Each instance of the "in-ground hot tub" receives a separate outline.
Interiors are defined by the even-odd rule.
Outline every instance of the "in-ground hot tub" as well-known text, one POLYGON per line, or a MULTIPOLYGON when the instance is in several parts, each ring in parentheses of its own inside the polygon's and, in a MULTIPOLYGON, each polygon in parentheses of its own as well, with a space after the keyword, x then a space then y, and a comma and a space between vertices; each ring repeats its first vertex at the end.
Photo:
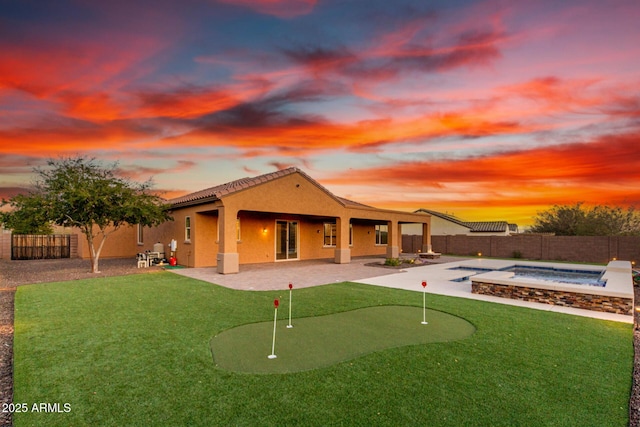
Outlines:
POLYGON ((557 278, 551 280, 543 274, 536 277, 529 277, 517 273, 518 265, 526 269, 555 270, 560 273, 560 277, 567 272, 576 273, 581 276, 587 276, 597 270, 597 266, 587 266, 571 264, 536 263, 518 262, 493 271, 483 272, 467 277, 471 282, 473 293, 488 295, 597 311, 629 315, 633 314, 634 295, 631 263, 627 261, 611 261, 600 274, 596 274, 595 281, 588 281, 580 284, 557 278), (580 270, 591 273, 580 274, 580 270))

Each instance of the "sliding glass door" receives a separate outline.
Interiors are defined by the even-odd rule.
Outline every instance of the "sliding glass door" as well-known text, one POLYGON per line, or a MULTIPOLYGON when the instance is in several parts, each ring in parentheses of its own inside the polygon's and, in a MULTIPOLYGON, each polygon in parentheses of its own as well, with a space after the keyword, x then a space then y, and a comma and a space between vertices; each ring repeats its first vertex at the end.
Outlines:
POLYGON ((278 220, 276 223, 275 243, 276 247, 276 260, 285 260, 298 259, 298 221, 290 221, 278 220))

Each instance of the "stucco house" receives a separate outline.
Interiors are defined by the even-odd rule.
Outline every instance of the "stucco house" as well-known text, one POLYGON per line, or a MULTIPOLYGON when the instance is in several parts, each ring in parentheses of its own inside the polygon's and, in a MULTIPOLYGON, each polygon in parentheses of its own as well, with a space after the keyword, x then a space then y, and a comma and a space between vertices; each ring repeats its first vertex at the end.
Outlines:
POLYGON ((399 256, 401 244, 401 225, 408 223, 416 224, 421 230, 423 251, 431 251, 430 215, 374 208, 336 196, 298 168, 294 167, 250 178, 244 178, 189 194, 170 200, 174 220, 153 228, 139 228, 135 233, 139 251, 151 249, 154 243, 175 240, 177 244, 175 253, 179 264, 192 267, 216 266, 219 273, 238 273, 242 264, 329 258, 338 263, 350 263, 351 257, 368 255, 399 256))
MULTIPOLYGON (((431 235, 462 235, 485 236, 506 236, 518 233, 518 225, 502 221, 465 221, 452 215, 447 214, 427 209, 421 208, 414 212, 430 215, 432 219, 431 226, 431 235)), ((405 225, 402 230, 403 234, 412 235, 420 234, 420 229, 412 225, 405 225)))

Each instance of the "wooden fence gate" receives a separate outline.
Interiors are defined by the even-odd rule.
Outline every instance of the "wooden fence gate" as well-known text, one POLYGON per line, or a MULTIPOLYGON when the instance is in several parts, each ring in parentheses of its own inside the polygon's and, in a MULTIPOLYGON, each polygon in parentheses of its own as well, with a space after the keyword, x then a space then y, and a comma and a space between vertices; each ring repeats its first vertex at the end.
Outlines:
POLYGON ((70 258, 71 252, 71 235, 67 234, 43 235, 12 235, 11 260, 49 259, 70 258))

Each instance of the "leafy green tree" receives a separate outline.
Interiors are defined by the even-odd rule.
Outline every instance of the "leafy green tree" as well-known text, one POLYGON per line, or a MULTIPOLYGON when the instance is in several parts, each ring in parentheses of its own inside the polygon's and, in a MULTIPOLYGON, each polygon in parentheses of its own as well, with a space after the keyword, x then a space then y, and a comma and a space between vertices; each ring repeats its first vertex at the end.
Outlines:
POLYGON ((14 209, 9 212, 0 212, 0 221, 6 228, 11 229, 14 234, 50 234, 54 231, 51 223, 46 217, 45 213, 41 210, 42 200, 38 195, 26 196, 19 193, 9 201, 3 200, 2 205, 8 204, 14 209))
POLYGON ((531 228, 531 232, 546 233, 551 233, 562 236, 573 236, 577 235, 592 236, 640 235, 640 217, 633 206, 626 209, 616 206, 612 207, 600 205, 589 208, 583 206, 583 202, 572 205, 555 205, 546 211, 540 212, 534 218, 534 224, 531 228))
POLYGON ((151 192, 152 182, 136 183, 116 175, 117 163, 105 168, 95 160, 84 157, 76 157, 47 161, 48 168, 35 168, 37 176, 33 191, 27 195, 16 196, 8 201, 16 210, 5 215, 3 219, 7 225, 18 219, 32 217, 62 226, 79 228, 86 237, 91 255, 91 271, 95 273, 99 272, 99 257, 107 237, 122 227, 138 224, 145 226, 155 226, 172 219, 168 211, 169 205, 164 203, 163 199, 151 192))

